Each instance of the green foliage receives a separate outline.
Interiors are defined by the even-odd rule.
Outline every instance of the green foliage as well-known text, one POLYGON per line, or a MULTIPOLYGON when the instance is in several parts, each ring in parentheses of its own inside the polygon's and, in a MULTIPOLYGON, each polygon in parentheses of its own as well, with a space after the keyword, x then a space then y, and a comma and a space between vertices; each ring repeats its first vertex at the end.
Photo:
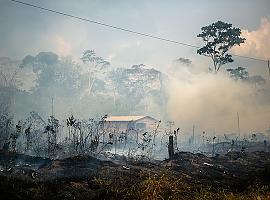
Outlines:
POLYGON ((238 45, 245 42, 245 38, 240 37, 241 33, 241 29, 233 27, 232 28, 232 24, 230 24, 220 21, 218 21, 210 25, 201 28, 202 32, 196 36, 202 38, 205 44, 206 45, 199 49, 197 51, 198 54, 206 56, 211 57, 212 60, 214 65, 214 72, 218 72, 222 65, 226 64, 227 63, 233 62, 232 55, 231 55, 227 53, 233 46, 238 45))

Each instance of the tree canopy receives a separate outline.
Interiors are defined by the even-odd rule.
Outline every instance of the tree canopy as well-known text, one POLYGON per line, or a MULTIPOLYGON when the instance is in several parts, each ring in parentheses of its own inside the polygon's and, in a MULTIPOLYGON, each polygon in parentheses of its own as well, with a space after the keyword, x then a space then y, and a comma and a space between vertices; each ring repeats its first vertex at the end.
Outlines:
POLYGON ((216 73, 220 70, 221 66, 227 63, 233 62, 232 55, 231 55, 227 53, 233 46, 238 45, 245 42, 245 38, 240 37, 241 33, 241 29, 233 27, 232 28, 232 24, 227 23, 220 21, 218 21, 210 25, 201 28, 202 32, 196 36, 202 38, 205 44, 206 45, 199 49, 197 51, 198 54, 206 56, 211 57, 212 61, 213 61, 214 69, 210 68, 210 69, 216 73))
POLYGON ((231 78, 233 78, 235 80, 247 80, 249 78, 249 74, 246 70, 246 69, 242 67, 238 67, 235 69, 227 69, 227 70, 230 74, 231 78))

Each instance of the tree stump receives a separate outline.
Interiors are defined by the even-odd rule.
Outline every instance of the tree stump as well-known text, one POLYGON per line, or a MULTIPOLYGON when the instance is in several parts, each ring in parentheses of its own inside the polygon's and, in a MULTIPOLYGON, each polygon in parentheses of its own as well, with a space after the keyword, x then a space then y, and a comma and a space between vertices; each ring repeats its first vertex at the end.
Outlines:
POLYGON ((174 152, 173 141, 173 136, 169 136, 169 143, 168 147, 169 159, 172 160, 174 156, 174 152))

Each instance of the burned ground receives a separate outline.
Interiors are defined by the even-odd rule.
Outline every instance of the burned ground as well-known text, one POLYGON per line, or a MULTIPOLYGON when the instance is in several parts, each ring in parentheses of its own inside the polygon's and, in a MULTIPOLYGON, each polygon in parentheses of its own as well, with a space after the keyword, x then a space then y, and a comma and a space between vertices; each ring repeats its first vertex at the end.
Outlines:
POLYGON ((186 152, 180 152, 175 155, 173 160, 156 161, 134 160, 127 160, 123 158, 101 160, 91 156, 78 156, 70 158, 53 160, 19 154, 1 153, 0 160, 1 167, 0 178, 0 185, 1 195, 7 199, 106 199, 166 199, 170 198, 185 199, 225 199, 230 197, 231 199, 252 198, 266 198, 270 193, 270 153, 264 152, 240 153, 242 152, 230 152, 224 155, 211 158, 201 154, 194 154, 186 152))

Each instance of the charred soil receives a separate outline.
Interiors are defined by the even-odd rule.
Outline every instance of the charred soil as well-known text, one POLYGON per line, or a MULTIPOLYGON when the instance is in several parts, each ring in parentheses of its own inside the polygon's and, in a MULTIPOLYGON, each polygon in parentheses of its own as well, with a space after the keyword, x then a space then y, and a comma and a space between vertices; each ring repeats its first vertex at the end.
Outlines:
POLYGON ((217 156, 213 158, 208 157, 202 154, 194 154, 187 152, 182 152, 175 154, 173 160, 155 161, 148 161, 138 160, 128 161, 125 159, 115 162, 113 159, 109 160, 101 160, 91 156, 83 155, 69 158, 52 160, 47 158, 33 157, 21 154, 13 154, 2 152, 0 154, 0 187, 1 199, 35 199, 265 199, 270 198, 270 153, 266 152, 254 152, 250 153, 232 152, 222 156, 217 156))

